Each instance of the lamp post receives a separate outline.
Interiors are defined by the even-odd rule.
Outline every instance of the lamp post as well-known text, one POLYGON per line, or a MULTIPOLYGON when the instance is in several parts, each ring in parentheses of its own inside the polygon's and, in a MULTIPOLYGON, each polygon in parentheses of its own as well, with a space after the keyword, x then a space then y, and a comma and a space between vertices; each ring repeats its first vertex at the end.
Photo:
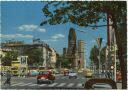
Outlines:
POLYGON ((101 68, 100 57, 100 52, 102 40, 103 39, 99 36, 100 37, 96 37, 98 38, 96 39, 99 51, 98 60, 99 58, 99 75, 100 73, 101 68))
POLYGON ((117 75, 116 71, 117 67, 116 66, 116 47, 114 43, 114 51, 115 55, 114 53, 115 57, 114 55, 115 59, 114 57, 115 61, 114 66, 115 64, 114 73, 114 79, 116 83, 116 73, 117 75))

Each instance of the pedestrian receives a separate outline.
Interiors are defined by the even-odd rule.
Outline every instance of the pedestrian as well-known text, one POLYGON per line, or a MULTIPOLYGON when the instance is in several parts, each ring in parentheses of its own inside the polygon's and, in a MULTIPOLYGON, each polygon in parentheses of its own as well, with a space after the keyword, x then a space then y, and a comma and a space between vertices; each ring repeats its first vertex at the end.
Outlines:
POLYGON ((5 77, 6 75, 6 80, 4 84, 4 85, 7 84, 10 86, 11 83, 10 79, 11 81, 11 74, 9 70, 7 71, 5 77))
POLYGON ((110 80, 110 72, 111 71, 107 70, 105 75, 107 79, 108 77, 110 80))

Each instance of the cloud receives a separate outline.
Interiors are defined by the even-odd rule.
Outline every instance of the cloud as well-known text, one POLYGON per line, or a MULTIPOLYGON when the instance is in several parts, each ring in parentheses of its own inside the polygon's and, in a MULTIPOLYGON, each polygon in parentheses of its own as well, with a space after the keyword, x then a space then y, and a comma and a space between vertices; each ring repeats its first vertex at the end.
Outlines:
POLYGON ((106 42, 108 42, 104 39, 101 41, 106 42))
POLYGON ((10 34, 4 35, 6 34, 0 34, 0 38, 10 38, 8 39, 13 38, 26 38, 30 39, 34 37, 31 35, 18 34, 10 34))
POLYGON ((28 25, 22 25, 18 27, 18 30, 21 31, 35 31, 42 32, 46 32, 46 30, 45 29, 38 26, 39 25, 30 24, 28 25))
MULTIPOLYGON (((92 44, 93 43, 97 43, 97 41, 95 40, 91 40, 90 43, 92 44)), ((104 38, 102 41, 103 42, 107 42, 104 38)))
POLYGON ((46 30, 42 28, 39 28, 38 31, 42 32, 46 32, 46 30))
POLYGON ((50 38, 54 39, 61 39, 65 37, 63 34, 56 34, 50 38))
POLYGON ((59 40, 64 38, 65 36, 62 34, 56 34, 50 37, 52 38, 44 40, 42 41, 49 42, 55 42, 59 40))
POLYGON ((48 40, 43 40, 41 41, 48 42, 55 42, 59 40, 53 39, 46 39, 48 40))

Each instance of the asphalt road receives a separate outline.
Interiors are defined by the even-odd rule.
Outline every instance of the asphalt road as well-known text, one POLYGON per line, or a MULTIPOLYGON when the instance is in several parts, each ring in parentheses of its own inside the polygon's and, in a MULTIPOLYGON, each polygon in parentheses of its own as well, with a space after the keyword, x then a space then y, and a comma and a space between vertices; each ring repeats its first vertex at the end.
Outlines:
POLYGON ((56 75, 56 79, 55 79, 54 83, 50 84, 47 83, 43 84, 37 84, 37 82, 36 77, 30 77, 26 78, 22 77, 12 77, 11 82, 11 86, 5 85, 3 85, 4 81, 5 81, 5 77, 2 76, 1 79, 1 88, 4 89, 35 89, 33 90, 38 89, 76 89, 80 90, 78 89, 83 89, 83 88, 82 84, 86 82, 86 78, 81 75, 78 75, 77 78, 78 79, 72 78, 70 80, 68 76, 58 75, 56 75))

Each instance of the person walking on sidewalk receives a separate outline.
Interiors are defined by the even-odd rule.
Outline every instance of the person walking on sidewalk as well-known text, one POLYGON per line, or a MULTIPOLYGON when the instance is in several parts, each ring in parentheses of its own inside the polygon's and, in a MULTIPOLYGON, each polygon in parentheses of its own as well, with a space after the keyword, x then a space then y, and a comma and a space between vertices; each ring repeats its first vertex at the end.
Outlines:
POLYGON ((4 84, 4 85, 7 84, 10 86, 11 83, 10 79, 11 81, 11 74, 9 70, 7 71, 5 77, 6 75, 6 80, 4 84))

